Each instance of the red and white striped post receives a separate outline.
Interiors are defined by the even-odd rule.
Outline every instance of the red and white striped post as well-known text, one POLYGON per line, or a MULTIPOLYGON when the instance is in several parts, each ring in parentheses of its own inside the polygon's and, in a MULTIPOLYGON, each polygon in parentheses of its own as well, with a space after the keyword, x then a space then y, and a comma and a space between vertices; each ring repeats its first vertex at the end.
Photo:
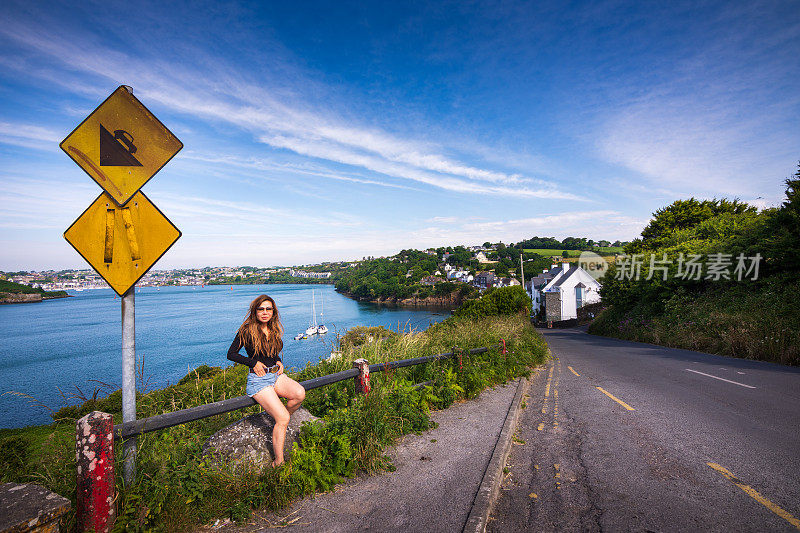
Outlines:
POLYGON ((357 368, 359 370, 359 374, 355 378, 356 393, 368 394, 370 391, 370 377, 369 364, 366 359, 361 358, 353 361, 353 368, 357 368))
POLYGON ((95 411, 81 418, 76 425, 77 500, 76 516, 78 532, 93 530, 96 533, 111 531, 115 521, 115 487, 113 425, 112 415, 95 411))

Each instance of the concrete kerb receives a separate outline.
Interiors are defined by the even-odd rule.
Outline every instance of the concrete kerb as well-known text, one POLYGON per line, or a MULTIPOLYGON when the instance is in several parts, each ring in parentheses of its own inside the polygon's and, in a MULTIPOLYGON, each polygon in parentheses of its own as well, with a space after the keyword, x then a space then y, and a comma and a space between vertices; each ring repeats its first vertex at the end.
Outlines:
POLYGON ((474 501, 466 524, 463 529, 463 533, 484 533, 493 506, 497 499, 503 476, 503 470, 511 449, 513 435, 516 429, 522 399, 529 389, 530 379, 520 378, 517 390, 508 412, 502 429, 495 446, 493 453, 474 501))

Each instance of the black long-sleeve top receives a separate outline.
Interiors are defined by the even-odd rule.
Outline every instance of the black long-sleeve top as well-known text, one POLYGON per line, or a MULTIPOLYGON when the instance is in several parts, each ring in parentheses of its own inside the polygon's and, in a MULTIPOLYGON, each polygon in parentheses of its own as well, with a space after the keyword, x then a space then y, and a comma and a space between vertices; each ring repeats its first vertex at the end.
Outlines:
POLYGON ((232 361, 248 366, 250 368, 250 372, 254 372, 253 368, 257 362, 261 362, 268 367, 273 366, 282 359, 278 356, 268 356, 265 354, 255 354, 253 346, 249 345, 243 345, 239 336, 237 333, 227 353, 227 358, 232 361), (245 349, 248 357, 241 356, 239 352, 243 346, 245 349))

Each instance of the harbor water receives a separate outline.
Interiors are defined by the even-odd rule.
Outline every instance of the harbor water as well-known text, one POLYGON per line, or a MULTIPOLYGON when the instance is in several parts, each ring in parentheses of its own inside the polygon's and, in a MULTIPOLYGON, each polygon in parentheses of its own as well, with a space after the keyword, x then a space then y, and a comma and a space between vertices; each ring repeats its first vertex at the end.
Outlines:
MULTIPOLYGON (((260 294, 268 294, 275 298, 285 330, 283 358, 286 368, 299 368, 329 356, 339 335, 354 326, 382 326, 396 330, 422 330, 448 316, 449 311, 389 307, 357 302, 335 292, 332 285, 270 285, 152 287, 137 288, 135 297, 137 362, 143 361, 143 382, 150 390, 174 383, 199 365, 228 366, 226 352, 247 311, 250 301, 260 294), (295 341, 293 337, 307 328, 312 319, 312 290, 316 302, 317 320, 328 327, 329 333, 295 341)), ((96 389, 103 395, 121 386, 121 318, 120 299, 109 288, 69 293, 75 297, 37 303, 0 305, 0 428, 51 423, 50 410, 78 403, 78 397, 91 397, 96 389)))

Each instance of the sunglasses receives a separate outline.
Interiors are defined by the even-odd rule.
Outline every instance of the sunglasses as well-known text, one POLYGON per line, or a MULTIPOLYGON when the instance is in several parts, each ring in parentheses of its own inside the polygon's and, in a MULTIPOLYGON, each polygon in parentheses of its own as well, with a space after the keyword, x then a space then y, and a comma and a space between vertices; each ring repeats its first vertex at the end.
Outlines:
POLYGON ((258 312, 262 312, 271 311, 273 310, 273 307, 259 307, 255 310, 258 312))

